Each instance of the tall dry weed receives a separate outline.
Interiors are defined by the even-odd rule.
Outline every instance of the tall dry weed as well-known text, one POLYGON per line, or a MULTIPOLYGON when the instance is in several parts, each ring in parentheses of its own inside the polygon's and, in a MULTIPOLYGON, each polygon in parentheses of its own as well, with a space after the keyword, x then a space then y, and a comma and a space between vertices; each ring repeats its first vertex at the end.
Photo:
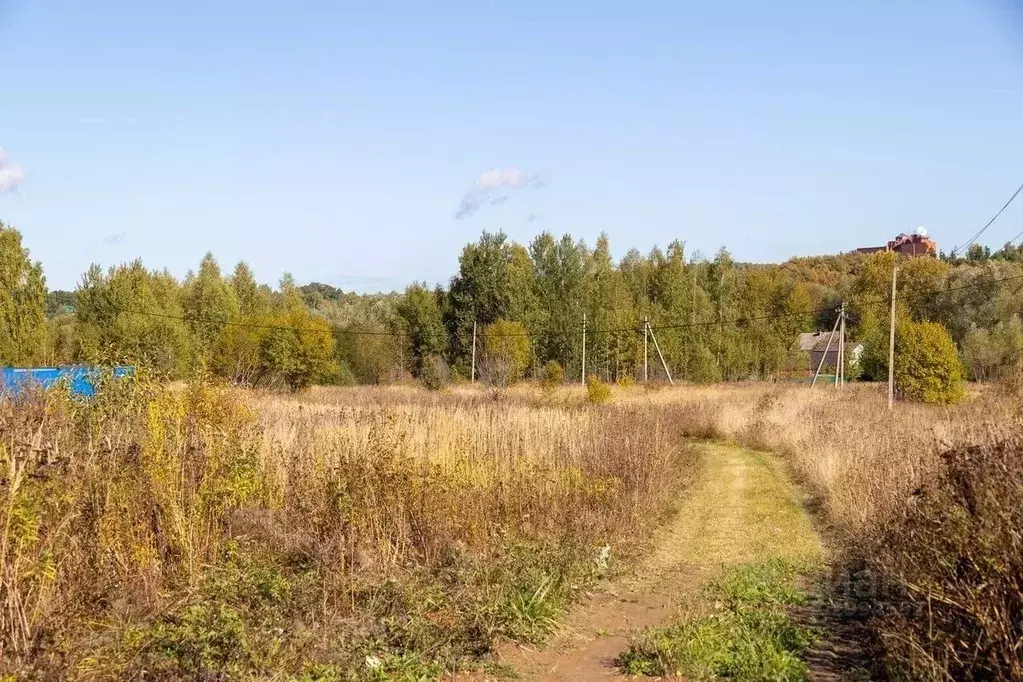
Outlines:
POLYGON ((607 546, 615 558, 627 557, 679 497, 694 463, 673 409, 642 405, 597 407, 537 405, 524 396, 504 399, 473 392, 432 393, 406 389, 334 389, 288 398, 201 386, 171 389, 140 377, 107 386, 94 401, 78 401, 56 392, 0 401, 0 501, 4 516, 0 557, 0 671, 42 677, 196 679, 281 676, 366 680, 379 674, 429 676, 476 661, 498 638, 539 639, 580 587, 606 569, 607 546))

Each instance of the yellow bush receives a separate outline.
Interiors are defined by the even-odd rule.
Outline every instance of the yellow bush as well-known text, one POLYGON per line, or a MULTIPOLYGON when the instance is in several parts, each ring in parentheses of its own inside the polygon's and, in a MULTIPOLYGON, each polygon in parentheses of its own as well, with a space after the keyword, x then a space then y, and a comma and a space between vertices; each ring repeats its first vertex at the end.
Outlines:
POLYGON ((591 404, 600 405, 610 402, 612 398, 612 392, 611 387, 600 379, 595 375, 590 375, 587 379, 586 383, 587 391, 587 399, 591 404))
POLYGON ((964 370, 954 342, 947 330, 939 323, 929 322, 921 323, 906 321, 898 325, 896 333, 896 350, 894 374, 896 386, 905 400, 935 404, 948 404, 958 402, 964 395, 964 370))
POLYGON ((555 392, 564 382, 565 374, 563 367, 558 363, 554 361, 549 361, 544 366, 540 379, 540 386, 546 393, 551 394, 555 392))

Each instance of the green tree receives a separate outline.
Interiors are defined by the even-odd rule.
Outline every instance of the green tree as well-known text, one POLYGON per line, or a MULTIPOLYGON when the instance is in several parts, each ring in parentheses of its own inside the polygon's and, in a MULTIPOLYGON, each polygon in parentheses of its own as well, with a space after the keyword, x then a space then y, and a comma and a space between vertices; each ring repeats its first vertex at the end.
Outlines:
POLYGON ((21 233, 0 223, 0 365, 30 365, 41 361, 46 349, 46 288, 41 263, 30 261, 28 250, 22 247, 21 233))
POLYGON ((183 376, 192 368, 193 338, 183 319, 182 292, 179 284, 169 272, 147 271, 139 259, 130 263, 111 268, 105 273, 95 264, 86 272, 76 292, 76 340, 75 359, 85 361, 112 360, 144 365, 171 376, 183 376))
POLYGON ((718 322, 705 328, 705 337, 708 350, 713 353, 713 368, 707 367, 700 370, 709 379, 733 379, 740 378, 745 364, 740 345, 738 330, 731 321, 744 315, 736 295, 739 279, 736 265, 727 249, 721 247, 712 261, 708 262, 699 271, 701 275, 701 285, 708 294, 710 306, 708 320, 718 322))
POLYGON ((365 384, 379 384, 397 378, 397 373, 403 369, 403 348, 399 347, 400 338, 389 335, 389 328, 377 322, 361 326, 350 324, 346 327, 335 327, 335 336, 338 360, 344 373, 356 383, 365 384), (368 334, 359 333, 367 331, 372 332, 368 334))
POLYGON ((338 370, 335 355, 333 331, 328 323, 304 309, 300 309, 266 318, 261 323, 262 330, 259 346, 259 372, 255 381, 255 385, 283 386, 295 391, 303 389, 317 382, 334 383, 338 370))
POLYGON ((521 379, 529 365, 532 355, 530 340, 525 326, 516 321, 498 320, 486 326, 483 332, 483 349, 481 366, 483 379, 492 385, 507 386, 521 379))
POLYGON ((536 275, 534 265, 527 249, 520 244, 514 243, 510 245, 507 279, 508 295, 508 308, 506 312, 507 319, 518 321, 529 327, 534 320, 536 311, 535 284, 536 275))
POLYGON ((252 386, 263 373, 263 367, 261 351, 263 341, 266 335, 262 325, 269 323, 270 315, 261 316, 241 316, 232 324, 224 326, 214 346, 209 362, 210 369, 217 375, 239 385, 252 386))
MULTIPOLYGON (((366 384, 375 384, 398 378, 402 374, 408 363, 403 337, 397 335, 403 332, 395 311, 403 295, 398 293, 380 294, 359 294, 349 293, 336 300, 324 300, 317 311, 334 327, 338 361, 342 365, 341 376, 343 380, 366 384)), ((440 300, 446 300, 447 296, 441 295, 440 300)))
POLYGON ((942 303, 948 300, 940 294, 948 276, 949 265, 935 258, 915 258, 905 257, 893 252, 880 252, 866 257, 850 283, 849 300, 851 312, 855 318, 870 313, 883 313, 890 298, 893 265, 898 264, 896 299, 901 310, 911 319, 917 321, 936 319, 942 312, 942 303))
POLYGON ((558 241, 546 231, 533 240, 529 248, 535 269, 536 328, 534 336, 538 358, 542 363, 554 359, 572 374, 581 370, 581 339, 586 275, 589 262, 589 253, 584 243, 573 240, 567 233, 558 241))
POLYGON ((59 290, 47 292, 46 301, 46 315, 48 319, 74 312, 76 304, 74 292, 59 290))
POLYGON ((446 334, 438 298, 438 294, 426 288, 425 284, 415 283, 407 288, 404 296, 395 308, 402 332, 405 336, 413 374, 418 377, 422 373, 424 360, 429 357, 443 354, 446 349, 446 334))
POLYGON ((584 284, 585 307, 588 319, 587 349, 588 365, 604 375, 609 381, 632 373, 641 341, 636 323, 638 318, 629 290, 622 275, 613 262, 607 235, 601 233, 591 257, 584 284))
POLYGON ((963 380, 964 371, 953 340, 945 328, 938 323, 905 321, 897 326, 894 377, 897 390, 903 399, 928 403, 946 404, 956 402, 964 396, 963 380))
POLYGON ((230 278, 230 283, 238 308, 239 315, 252 317, 266 314, 269 310, 269 293, 258 284, 250 267, 245 261, 240 261, 236 266, 230 278))
POLYGON ((307 306, 312 309, 317 309, 325 301, 335 301, 339 300, 344 296, 343 291, 331 285, 318 282, 313 282, 302 286, 298 288, 307 306))
POLYGON ((443 388, 451 381, 451 374, 450 369, 442 356, 436 355, 432 355, 424 359, 421 373, 419 378, 423 386, 429 390, 435 391, 443 388))
POLYGON ((231 285, 223 279, 219 266, 211 253, 207 252, 201 262, 198 273, 189 283, 184 293, 183 308, 187 321, 196 341, 198 350, 204 358, 208 356, 226 324, 238 316, 238 303, 231 285))
POLYGON ((493 233, 484 232, 478 242, 466 245, 459 259, 459 273, 451 280, 448 305, 445 310, 445 324, 451 337, 450 356, 456 370, 466 376, 471 353, 473 324, 486 325, 498 319, 508 318, 511 305, 511 266, 515 257, 512 244, 503 232, 493 233))
POLYGON ((285 272, 282 276, 279 282, 278 292, 274 299, 274 309, 278 312, 288 313, 307 310, 306 305, 301 292, 296 283, 294 276, 289 272, 285 272))
POLYGON ((733 342, 740 346, 739 351, 730 354, 742 360, 731 370, 738 375, 766 379, 779 373, 792 360, 792 345, 800 332, 812 327, 813 319, 813 306, 809 291, 803 283, 793 281, 782 269, 757 267, 743 270, 737 279, 736 301, 739 312, 737 327, 733 342))

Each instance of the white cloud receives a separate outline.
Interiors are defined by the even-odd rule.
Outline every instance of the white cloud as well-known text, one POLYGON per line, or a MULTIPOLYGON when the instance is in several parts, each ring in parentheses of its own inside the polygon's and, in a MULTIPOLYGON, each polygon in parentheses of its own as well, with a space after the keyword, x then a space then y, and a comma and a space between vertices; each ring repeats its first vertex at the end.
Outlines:
POLYGON ((21 167, 9 160, 2 147, 0 149, 0 194, 15 190, 24 179, 24 174, 21 167))
POLYGON ((520 190, 527 187, 544 187, 543 183, 537 175, 527 175, 513 167, 503 169, 493 169, 483 172, 466 193, 460 203, 454 215, 455 219, 463 219, 471 216, 486 204, 498 205, 503 203, 509 199, 509 195, 501 192, 520 190))
POLYGON ((485 171, 476 182, 476 187, 480 189, 491 189, 503 187, 516 188, 524 186, 527 180, 525 176, 516 168, 509 168, 507 169, 496 169, 485 171))

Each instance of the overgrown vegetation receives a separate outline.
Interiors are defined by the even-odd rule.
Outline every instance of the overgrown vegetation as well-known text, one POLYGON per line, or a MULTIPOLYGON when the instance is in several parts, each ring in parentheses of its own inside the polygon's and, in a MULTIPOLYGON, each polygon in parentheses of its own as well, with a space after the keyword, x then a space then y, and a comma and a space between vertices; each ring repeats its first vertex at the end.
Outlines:
POLYGON ((619 657, 619 664, 624 673, 658 676, 684 676, 688 679, 702 680, 723 678, 753 681, 765 680, 796 681, 806 679, 808 667, 800 657, 814 642, 816 634, 812 629, 796 623, 788 611, 791 607, 806 604, 809 597, 795 585, 799 574, 796 566, 784 560, 736 568, 708 588, 705 603, 674 624, 649 630, 642 641, 633 645, 619 657))
POLYGON ((432 679, 443 671, 481 665, 497 640, 540 641, 578 591, 606 569, 597 561, 606 545, 626 560, 686 487, 693 463, 673 409, 624 406, 558 408, 519 400, 497 403, 478 393, 432 393, 395 389, 315 390, 299 399, 232 391, 200 384, 171 389, 141 374, 108 384, 93 401, 80 401, 58 392, 0 400, 0 508, 4 514, 0 561, 0 673, 42 678, 240 679, 273 676, 300 679, 432 679))

